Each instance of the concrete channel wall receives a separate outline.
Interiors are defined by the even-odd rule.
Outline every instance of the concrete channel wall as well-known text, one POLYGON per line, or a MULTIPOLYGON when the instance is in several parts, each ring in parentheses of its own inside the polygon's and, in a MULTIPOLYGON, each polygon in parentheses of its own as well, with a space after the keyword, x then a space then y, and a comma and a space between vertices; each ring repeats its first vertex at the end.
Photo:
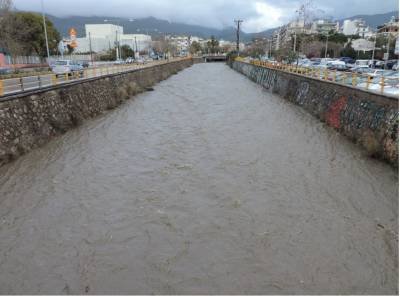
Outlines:
POLYGON ((399 118, 398 99, 368 92, 348 86, 340 85, 332 82, 319 80, 279 70, 262 67, 251 64, 236 61, 231 63, 231 67, 272 92, 302 107, 315 116, 362 146, 372 156, 381 158, 389 162, 394 166, 398 166, 398 128, 399 118))
POLYGON ((185 68, 190 67, 193 63, 192 58, 118 74, 114 74, 70 83, 33 91, 16 94, 0 98, 0 166, 35 148, 44 144, 53 138, 80 124, 83 120, 94 117, 108 110, 116 107, 136 94, 145 91, 156 83, 167 78, 185 68))

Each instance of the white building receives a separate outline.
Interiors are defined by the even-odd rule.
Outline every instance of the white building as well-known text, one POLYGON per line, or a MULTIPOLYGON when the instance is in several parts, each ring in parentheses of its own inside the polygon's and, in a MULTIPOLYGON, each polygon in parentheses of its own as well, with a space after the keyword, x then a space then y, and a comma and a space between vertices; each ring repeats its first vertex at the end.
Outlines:
POLYGON ((120 39, 120 44, 121 46, 126 45, 130 47, 135 51, 138 52, 143 51, 147 51, 151 48, 152 40, 151 36, 150 35, 140 34, 123 34, 120 39))
POLYGON ((171 35, 167 37, 169 42, 174 46, 176 47, 177 51, 181 53, 184 52, 188 52, 189 50, 189 43, 194 41, 192 40, 191 36, 190 38, 190 40, 188 36, 171 36, 171 35))
POLYGON ((116 47, 118 43, 120 46, 127 45, 136 51, 148 50, 151 46, 152 41, 151 36, 142 34, 124 34, 123 27, 111 24, 86 24, 85 26, 86 36, 83 38, 77 38, 78 47, 76 48, 76 52, 90 52, 90 42, 91 44, 92 51, 97 52, 104 52, 116 47))
POLYGON ((340 28, 339 22, 334 22, 327 20, 326 20, 320 19, 322 20, 317 20, 312 23, 311 29, 311 33, 321 34, 326 35, 330 32, 332 31, 334 32, 338 32, 340 28))
POLYGON ((367 38, 372 36, 373 34, 372 30, 367 25, 365 21, 361 19, 356 19, 354 20, 345 20, 343 24, 343 34, 348 36, 351 35, 358 35, 363 38, 367 38))
POLYGON ((357 51, 372 51, 374 48, 374 42, 363 39, 356 39, 358 40, 353 40, 351 44, 352 48, 357 51))

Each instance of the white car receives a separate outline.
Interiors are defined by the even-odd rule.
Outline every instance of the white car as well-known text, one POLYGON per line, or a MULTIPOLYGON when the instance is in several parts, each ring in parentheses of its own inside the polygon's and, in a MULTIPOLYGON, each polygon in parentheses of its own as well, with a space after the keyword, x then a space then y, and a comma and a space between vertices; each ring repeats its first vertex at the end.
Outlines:
POLYGON ((118 60, 114 61, 114 64, 117 65, 121 65, 125 64, 125 61, 121 59, 116 59, 118 60))
POLYGON ((384 75, 387 71, 380 69, 372 69, 372 70, 366 73, 367 75, 368 73, 368 76, 376 77, 384 75))
POLYGON ((365 66, 369 67, 370 61, 368 60, 356 60, 355 65, 355 67, 364 66, 365 66))
POLYGON ((59 75, 63 75, 67 74, 68 75, 72 75, 75 73, 83 74, 83 66, 79 63, 77 61, 67 60, 60 60, 55 62, 52 68, 52 70, 57 76, 59 75))

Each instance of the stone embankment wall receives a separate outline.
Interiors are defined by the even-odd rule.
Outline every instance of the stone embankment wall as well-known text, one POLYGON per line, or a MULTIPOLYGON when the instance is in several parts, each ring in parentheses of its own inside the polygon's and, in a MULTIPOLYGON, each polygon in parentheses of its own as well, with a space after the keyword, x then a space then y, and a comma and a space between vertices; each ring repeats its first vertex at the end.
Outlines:
POLYGON ((74 82, 11 96, 0 98, 0 166, 35 148, 44 144, 54 137, 80 124, 83 120, 94 117, 108 110, 116 107, 136 94, 144 91, 156 83, 167 78, 181 70, 192 65, 193 61, 189 59, 151 67, 120 74, 116 74, 74 82))
POLYGON ((251 64, 236 61, 231 64, 231 67, 272 92, 302 107, 315 116, 362 146, 372 156, 384 159, 398 167, 398 130, 399 118, 398 99, 373 93, 327 81, 323 81, 279 70, 256 66, 251 64))

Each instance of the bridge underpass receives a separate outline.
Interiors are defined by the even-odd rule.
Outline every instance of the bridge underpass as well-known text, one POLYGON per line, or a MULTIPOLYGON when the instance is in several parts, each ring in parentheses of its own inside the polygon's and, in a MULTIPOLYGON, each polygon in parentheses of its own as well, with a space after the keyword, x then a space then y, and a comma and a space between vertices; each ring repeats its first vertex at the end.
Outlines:
POLYGON ((270 93, 222 64, 198 64, 155 86, 155 91, 142 94, 118 108, 75 129, 0 169, 0 293, 113 293, 159 293, 257 294, 310 293, 317 294, 396 293, 398 273, 397 264, 398 174, 389 165, 369 158, 353 144, 298 107, 270 93))
POLYGON ((227 59, 226 55, 222 55, 215 54, 211 55, 204 55, 203 58, 204 62, 208 63, 209 62, 225 62, 227 59))

